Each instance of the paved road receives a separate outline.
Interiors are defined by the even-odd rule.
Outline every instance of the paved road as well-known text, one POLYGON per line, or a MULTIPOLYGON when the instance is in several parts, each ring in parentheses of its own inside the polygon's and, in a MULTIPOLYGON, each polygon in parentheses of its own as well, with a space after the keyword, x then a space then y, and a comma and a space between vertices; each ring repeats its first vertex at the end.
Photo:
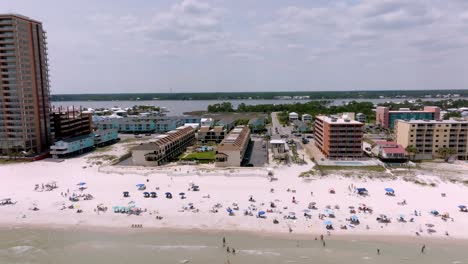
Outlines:
POLYGON ((280 123, 277 114, 279 113, 277 112, 273 112, 271 113, 272 127, 272 138, 275 139, 279 139, 280 137, 280 135, 286 135, 290 136, 292 130, 290 126, 283 127, 280 123), (276 128, 278 128, 278 135, 276 132, 276 128))

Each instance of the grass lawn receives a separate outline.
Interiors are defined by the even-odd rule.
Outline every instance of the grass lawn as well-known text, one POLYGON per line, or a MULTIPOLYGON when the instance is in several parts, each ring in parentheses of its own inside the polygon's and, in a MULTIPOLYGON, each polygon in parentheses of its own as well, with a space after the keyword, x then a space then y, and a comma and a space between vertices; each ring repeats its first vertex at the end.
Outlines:
POLYGON ((385 170, 385 168, 381 166, 332 166, 320 165, 318 166, 321 171, 336 170, 363 170, 379 172, 384 172, 385 170))
POLYGON ((30 162, 30 161, 18 159, 0 159, 0 164, 8 164, 19 163, 23 163, 30 162))
POLYGON ((184 156, 183 157, 184 153, 181 157, 182 160, 214 160, 215 158, 215 151, 207 151, 205 152, 197 152, 188 154, 184 156))

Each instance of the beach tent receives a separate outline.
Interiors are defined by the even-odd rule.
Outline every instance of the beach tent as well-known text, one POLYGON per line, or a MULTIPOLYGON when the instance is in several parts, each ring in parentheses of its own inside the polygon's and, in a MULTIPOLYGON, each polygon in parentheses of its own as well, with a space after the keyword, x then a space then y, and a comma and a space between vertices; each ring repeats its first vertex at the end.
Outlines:
POLYGON ((145 198, 149 198, 150 197, 150 193, 148 192, 144 192, 143 194, 145 198))
POLYGON ((368 194, 368 190, 365 188, 357 188, 357 190, 358 194, 363 195, 364 195, 368 194))
POLYGON ((155 192, 151 192, 151 197, 153 198, 157 198, 157 193, 155 192))
POLYGON ((331 221, 325 221, 324 223, 326 227, 326 229, 333 229, 333 225, 331 221))
POLYGON ((129 197, 129 192, 128 191, 124 191, 123 194, 124 197, 129 197))
POLYGON ((326 208, 325 213, 329 216, 334 216, 334 214, 333 210, 327 209, 326 208))
POLYGON ((172 194, 170 192, 166 192, 165 195, 167 199, 172 199, 172 194))

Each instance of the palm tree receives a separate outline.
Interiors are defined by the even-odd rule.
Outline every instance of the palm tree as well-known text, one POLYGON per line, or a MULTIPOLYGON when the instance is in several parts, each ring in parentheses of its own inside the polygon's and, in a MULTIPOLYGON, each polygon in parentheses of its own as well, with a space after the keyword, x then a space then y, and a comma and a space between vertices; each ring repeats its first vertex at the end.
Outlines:
POLYGON ((446 161, 448 161, 451 156, 455 154, 456 154, 456 152, 455 150, 450 148, 443 147, 438 149, 439 156, 445 160, 446 161))
POLYGON ((409 145, 404 149, 407 151, 410 157, 411 160, 414 160, 415 156, 419 151, 418 150, 415 146, 409 145))

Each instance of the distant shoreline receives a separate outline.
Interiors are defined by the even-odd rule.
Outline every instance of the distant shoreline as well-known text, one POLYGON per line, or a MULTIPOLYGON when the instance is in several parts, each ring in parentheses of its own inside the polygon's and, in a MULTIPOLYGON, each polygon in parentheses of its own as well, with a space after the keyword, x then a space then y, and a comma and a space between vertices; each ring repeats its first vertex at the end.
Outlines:
POLYGON ((205 100, 324 100, 347 99, 381 99, 385 98, 392 99, 426 99, 443 98, 443 96, 449 96, 445 99, 455 99, 468 97, 468 89, 464 90, 402 90, 380 91, 308 91, 272 92, 233 92, 195 93, 114 93, 92 94, 52 94, 52 101, 150 101, 180 100, 182 101, 205 100))

